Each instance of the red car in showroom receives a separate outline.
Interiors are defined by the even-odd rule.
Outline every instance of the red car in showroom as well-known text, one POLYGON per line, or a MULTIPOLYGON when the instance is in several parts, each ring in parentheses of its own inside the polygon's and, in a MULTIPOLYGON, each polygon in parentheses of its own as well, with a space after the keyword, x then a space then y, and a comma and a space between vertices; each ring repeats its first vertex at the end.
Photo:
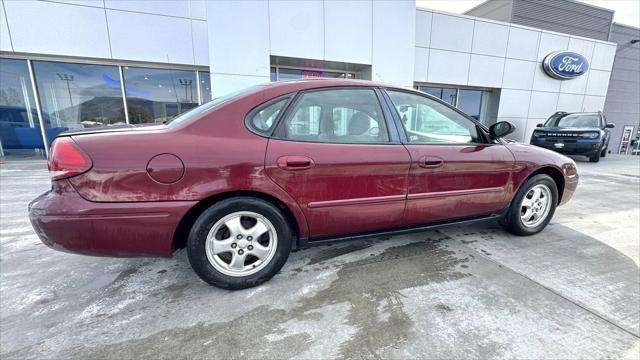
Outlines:
POLYGON ((191 265, 197 274, 209 284, 230 289, 246 288, 265 282, 281 269, 291 250, 334 241, 417 230, 457 222, 496 218, 509 232, 527 236, 541 231, 549 222, 557 206, 569 201, 579 181, 574 161, 552 151, 501 139, 515 129, 509 122, 498 122, 488 128, 453 107, 419 91, 366 81, 317 79, 274 83, 255 87, 211 101, 164 124, 65 132, 53 142, 49 162, 53 189, 35 199, 30 206, 30 220, 42 241, 55 249, 91 255, 112 256, 170 256, 174 250, 186 247, 191 265))

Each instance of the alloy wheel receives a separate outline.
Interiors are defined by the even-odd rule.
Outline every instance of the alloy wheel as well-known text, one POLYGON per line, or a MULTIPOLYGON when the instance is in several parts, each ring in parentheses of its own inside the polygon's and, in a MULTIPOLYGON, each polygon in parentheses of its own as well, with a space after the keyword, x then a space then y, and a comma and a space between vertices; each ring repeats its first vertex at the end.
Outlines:
POLYGON ((525 195, 522 199, 520 209, 520 218, 524 226, 530 228, 536 227, 546 219, 550 211, 552 198, 551 191, 547 185, 539 184, 532 187, 525 195))
POLYGON ((216 270, 228 276, 241 277, 253 274, 264 268, 271 260, 276 253, 277 245, 277 233, 271 222, 266 217, 254 212, 243 211, 232 213, 217 221, 208 233, 205 245, 206 254, 209 261, 216 270))

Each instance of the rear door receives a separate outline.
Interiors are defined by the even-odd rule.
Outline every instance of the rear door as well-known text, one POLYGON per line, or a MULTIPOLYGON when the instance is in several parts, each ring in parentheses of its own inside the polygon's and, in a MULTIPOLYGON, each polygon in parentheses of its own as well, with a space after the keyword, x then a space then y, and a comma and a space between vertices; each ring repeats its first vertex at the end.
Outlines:
POLYGON ((400 123, 398 127, 405 132, 403 141, 411 156, 411 164, 408 183, 407 204, 404 219, 407 225, 413 225, 488 214, 505 208, 510 200, 510 178, 515 159, 510 151, 501 143, 488 141, 475 122, 461 114, 451 107, 419 93, 388 89, 387 93, 396 109, 400 123))
POLYGON ((375 89, 364 87, 316 89, 299 93, 285 113, 268 145, 265 162, 267 174, 280 186, 295 198, 305 213, 312 237, 317 238, 360 233, 398 226, 403 217, 410 157, 407 151, 399 141, 396 128, 388 126, 379 93, 375 89))

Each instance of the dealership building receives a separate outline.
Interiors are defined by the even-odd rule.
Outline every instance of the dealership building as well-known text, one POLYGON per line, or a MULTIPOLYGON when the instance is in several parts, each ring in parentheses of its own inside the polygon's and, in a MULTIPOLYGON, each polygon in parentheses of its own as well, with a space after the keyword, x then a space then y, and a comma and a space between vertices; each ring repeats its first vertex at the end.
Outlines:
POLYGON ((47 152, 49 142, 61 131, 110 124, 161 122, 216 97, 256 84, 308 77, 331 77, 375 80, 416 88, 438 97, 488 124, 506 119, 518 127, 512 138, 527 142, 534 128, 556 111, 603 111, 610 122, 616 123, 609 151, 629 153, 630 141, 640 133, 640 29, 612 23, 613 12, 569 0, 490 0, 462 15, 416 7, 415 1, 207 1, 202 0, 166 1, 77 0, 35 1, 0 0, 0 154, 7 159, 29 158, 47 152), (581 75, 571 79, 559 78, 545 69, 542 63, 560 50, 579 55, 583 61, 581 75))

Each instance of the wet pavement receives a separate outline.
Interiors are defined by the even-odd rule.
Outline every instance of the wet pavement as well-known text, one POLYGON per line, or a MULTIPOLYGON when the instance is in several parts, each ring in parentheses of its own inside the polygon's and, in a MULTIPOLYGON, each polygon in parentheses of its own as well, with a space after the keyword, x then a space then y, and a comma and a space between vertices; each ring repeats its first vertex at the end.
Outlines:
POLYGON ((547 230, 527 238, 509 235, 493 222, 464 226, 451 226, 432 231, 319 247, 293 253, 281 273, 260 287, 232 292, 211 287, 199 280, 189 267, 185 251, 179 251, 172 259, 121 259, 88 257, 57 252, 39 243, 26 218, 26 204, 50 185, 43 161, 25 161, 0 164, 0 355, 3 359, 42 358, 250 358, 543 358, 640 358, 640 158, 609 156, 597 164, 577 160, 582 182, 572 201, 559 209, 547 230))

